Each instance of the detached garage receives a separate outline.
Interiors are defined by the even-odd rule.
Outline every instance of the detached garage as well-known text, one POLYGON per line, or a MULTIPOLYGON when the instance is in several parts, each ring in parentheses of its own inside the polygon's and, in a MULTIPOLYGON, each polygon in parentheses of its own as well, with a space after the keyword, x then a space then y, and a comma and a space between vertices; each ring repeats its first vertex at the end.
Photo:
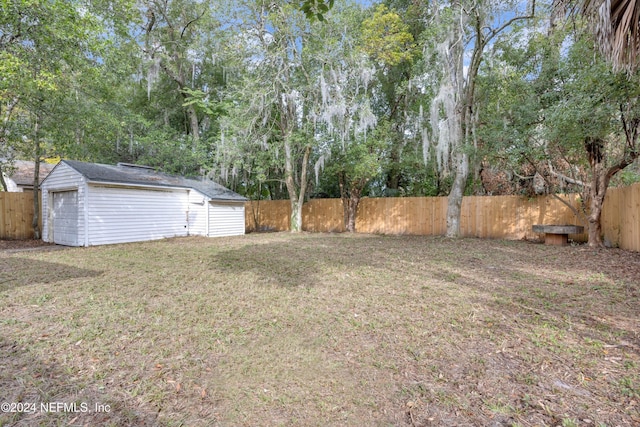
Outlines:
POLYGON ((42 183, 43 241, 70 246, 86 246, 141 241, 188 235, 217 236, 243 235, 245 231, 244 203, 247 199, 212 181, 203 181, 161 173, 150 167, 120 163, 116 166, 63 160, 56 166, 42 183))

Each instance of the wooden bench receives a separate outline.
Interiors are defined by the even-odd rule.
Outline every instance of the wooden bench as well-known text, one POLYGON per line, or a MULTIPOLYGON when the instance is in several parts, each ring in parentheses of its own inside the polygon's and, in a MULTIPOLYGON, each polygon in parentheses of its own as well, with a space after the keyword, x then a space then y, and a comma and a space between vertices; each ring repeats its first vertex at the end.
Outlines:
POLYGON ((584 231, 584 227, 575 225, 533 225, 532 230, 537 233, 544 233, 545 235, 544 241, 546 245, 555 245, 564 246, 568 245, 568 234, 582 234, 584 231))

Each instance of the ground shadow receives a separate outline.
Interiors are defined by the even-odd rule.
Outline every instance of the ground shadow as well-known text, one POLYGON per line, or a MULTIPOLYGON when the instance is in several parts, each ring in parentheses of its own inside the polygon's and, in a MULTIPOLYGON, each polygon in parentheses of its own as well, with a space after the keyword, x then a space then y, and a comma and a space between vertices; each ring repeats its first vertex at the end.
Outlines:
POLYGON ((393 261, 384 255, 385 246, 382 242, 389 237, 368 235, 320 234, 296 236, 292 238, 288 234, 283 238, 275 234, 276 238, 269 242, 255 245, 248 245, 240 248, 227 250, 218 253, 208 266, 210 270, 233 274, 251 273, 265 282, 291 288, 315 286, 326 277, 327 272, 338 269, 354 270, 364 267, 373 267, 382 268, 393 261), (337 244, 336 240, 343 240, 345 244, 337 244), (362 252, 363 245, 367 249, 367 253, 362 252))
POLYGON ((635 326, 635 321, 640 315, 640 282, 637 278, 640 266, 640 253, 615 249, 594 250, 585 246, 551 247, 528 242, 495 241, 492 251, 494 255, 478 258, 472 253, 460 252, 455 266, 442 269, 435 274, 445 279, 455 277, 456 283, 474 290, 478 302, 498 312, 507 313, 522 317, 533 317, 554 323, 583 326, 574 330, 584 339, 598 338, 600 332, 607 332, 619 339, 628 350, 640 355, 640 337, 635 326), (508 263, 494 261, 508 259, 508 263))
POLYGON ((616 249, 594 251, 584 247, 551 247, 528 242, 496 240, 466 239, 453 240, 435 237, 331 234, 302 235, 294 238, 287 234, 262 243, 221 251, 208 265, 209 270, 239 275, 249 273, 262 283, 293 288, 315 286, 326 281, 327 275, 337 271, 341 274, 387 271, 400 278, 404 273, 424 274, 426 279, 435 279, 441 282, 474 290, 478 302, 498 312, 507 309, 529 315, 572 320, 598 330, 608 330, 626 338, 636 351, 640 350, 640 340, 631 322, 605 321, 601 314, 616 306, 615 315, 621 319, 633 319, 640 316, 640 283, 636 280, 638 271, 630 270, 630 265, 640 266, 640 254, 616 249))
POLYGON ((21 426, 46 425, 73 425, 158 426, 157 413, 145 412, 134 406, 132 400, 118 392, 101 389, 82 378, 72 367, 63 367, 49 361, 43 361, 22 345, 0 336, 0 400, 3 406, 0 416, 0 425, 21 426))
POLYGON ((103 271, 98 271, 80 268, 64 264, 31 259, 13 256, 0 258, 0 292, 28 285, 48 284, 70 279, 96 277, 102 275, 103 271))

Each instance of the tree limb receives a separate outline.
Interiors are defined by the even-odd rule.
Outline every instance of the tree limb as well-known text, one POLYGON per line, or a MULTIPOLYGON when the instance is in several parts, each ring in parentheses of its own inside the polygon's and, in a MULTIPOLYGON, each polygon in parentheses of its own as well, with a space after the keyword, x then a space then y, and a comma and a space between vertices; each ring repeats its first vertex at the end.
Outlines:
MULTIPOLYGON (((550 193, 552 197, 558 200, 570 209, 576 216, 580 218, 583 224, 587 224, 588 220, 586 216, 582 211, 578 209, 562 198, 555 193, 550 193)), ((547 185, 551 187, 551 184, 548 179, 547 176, 539 171, 536 163, 532 161, 529 157, 525 155, 525 159, 545 181, 547 185)))
POLYGON ((183 28, 180 35, 180 38, 183 38, 185 32, 191 24, 201 19, 204 15, 206 11, 206 8, 200 15, 188 22, 187 23, 183 28))
POLYGON ((548 165, 550 173, 558 178, 559 178, 568 183, 583 187, 586 185, 583 182, 569 177, 559 172, 555 171, 552 165, 550 160, 549 159, 548 164, 548 165))
POLYGON ((508 27, 515 22, 526 19, 530 19, 534 17, 535 13, 536 1, 534 0, 532 2, 531 10, 530 14, 522 16, 517 16, 512 18, 502 25, 495 30, 492 30, 485 40, 483 47, 487 45, 490 40, 508 27))
POLYGON ((513 174, 520 179, 525 180, 530 180, 535 178, 535 175, 531 176, 523 176, 518 174, 517 172, 513 171, 512 172, 513 174))

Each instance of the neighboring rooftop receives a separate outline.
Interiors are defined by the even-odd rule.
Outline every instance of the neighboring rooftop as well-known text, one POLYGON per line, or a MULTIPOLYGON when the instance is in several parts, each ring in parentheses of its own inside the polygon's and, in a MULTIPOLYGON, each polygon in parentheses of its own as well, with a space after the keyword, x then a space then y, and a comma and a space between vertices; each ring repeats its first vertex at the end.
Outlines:
POLYGON ((120 163, 117 166, 68 160, 62 160, 61 162, 76 170, 91 182, 131 184, 145 185, 163 187, 188 188, 194 189, 213 199, 235 201, 246 201, 246 198, 210 180, 194 179, 160 172, 148 166, 120 163))
MULTIPOLYGON (((35 167, 35 161, 15 160, 13 163, 14 172, 6 174, 17 186, 31 188, 33 187, 35 167)), ((55 165, 41 162, 39 168, 39 182, 41 183, 44 179, 51 171, 55 165)))

